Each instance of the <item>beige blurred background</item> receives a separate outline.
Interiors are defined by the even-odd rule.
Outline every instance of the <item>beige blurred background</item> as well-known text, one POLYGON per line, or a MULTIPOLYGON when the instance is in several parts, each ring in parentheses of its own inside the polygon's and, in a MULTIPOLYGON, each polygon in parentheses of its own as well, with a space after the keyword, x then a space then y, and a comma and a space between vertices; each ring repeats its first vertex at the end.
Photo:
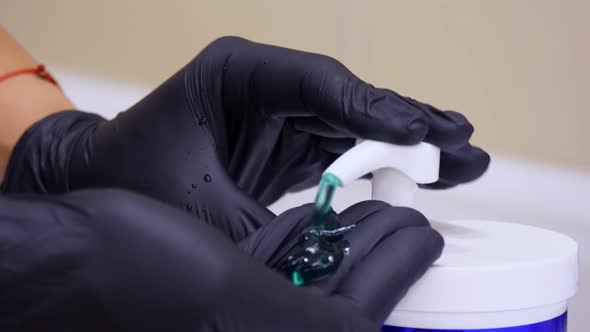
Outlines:
POLYGON ((328 1, 267 1, 171 0, 165 1, 125 0, 82 1, 78 0, 0 0, 0 22, 10 31, 42 62, 106 77, 138 82, 154 87, 195 55, 210 41, 222 35, 237 35, 259 41, 327 54, 339 59, 365 80, 440 107, 464 112, 476 126, 474 142, 492 151, 575 168, 590 169, 590 156, 588 152, 590 115, 590 1, 491 0, 429 1, 370 1, 350 0, 328 1))

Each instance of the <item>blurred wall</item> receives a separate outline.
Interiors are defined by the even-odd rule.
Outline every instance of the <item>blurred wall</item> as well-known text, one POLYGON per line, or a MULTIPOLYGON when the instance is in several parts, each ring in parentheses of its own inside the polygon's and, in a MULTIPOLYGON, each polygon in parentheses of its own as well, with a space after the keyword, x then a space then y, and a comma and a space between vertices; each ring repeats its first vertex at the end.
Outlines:
POLYGON ((548 1, 544 0, 370 1, 353 0, 323 1, 300 0, 296 1, 144 0, 113 0, 91 1, 69 0, 0 0, 0 22, 19 39, 41 62, 74 70, 139 82, 154 87, 190 59, 209 42, 222 35, 238 35, 259 41, 328 54, 342 61, 363 79, 446 109, 452 109, 465 113, 477 127, 474 142, 490 150, 590 170, 590 154, 587 146, 590 141, 590 69, 590 1, 548 1))

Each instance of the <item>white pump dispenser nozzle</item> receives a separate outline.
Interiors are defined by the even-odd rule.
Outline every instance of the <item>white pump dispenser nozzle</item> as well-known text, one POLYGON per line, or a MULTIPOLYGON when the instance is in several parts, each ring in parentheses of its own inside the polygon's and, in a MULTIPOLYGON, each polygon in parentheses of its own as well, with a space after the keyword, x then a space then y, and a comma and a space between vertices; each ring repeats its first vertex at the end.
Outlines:
POLYGON ((341 181, 343 186, 369 173, 373 173, 372 188, 372 199, 383 201, 395 206, 405 206, 409 207, 412 205, 416 189, 418 184, 432 183, 438 180, 440 156, 439 148, 424 142, 415 145, 407 146, 394 145, 389 143, 367 140, 355 146, 341 156, 326 169, 325 173, 330 173, 337 176, 341 181))

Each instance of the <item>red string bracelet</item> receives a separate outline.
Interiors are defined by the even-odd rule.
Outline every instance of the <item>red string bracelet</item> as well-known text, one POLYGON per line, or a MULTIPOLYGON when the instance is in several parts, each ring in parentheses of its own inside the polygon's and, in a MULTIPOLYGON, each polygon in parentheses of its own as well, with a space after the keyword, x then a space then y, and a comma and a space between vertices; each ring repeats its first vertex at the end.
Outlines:
POLYGON ((0 76, 0 82, 19 75, 26 74, 34 74, 43 79, 49 82, 54 84, 59 87, 59 85, 52 75, 47 71, 44 65, 41 64, 34 68, 21 69, 9 72, 0 76))

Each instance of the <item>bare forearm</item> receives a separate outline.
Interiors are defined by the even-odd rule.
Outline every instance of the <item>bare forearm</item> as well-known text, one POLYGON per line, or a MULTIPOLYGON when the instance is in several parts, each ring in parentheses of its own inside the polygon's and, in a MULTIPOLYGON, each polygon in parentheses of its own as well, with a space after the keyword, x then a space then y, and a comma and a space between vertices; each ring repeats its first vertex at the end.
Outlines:
MULTIPOLYGON (((67 109, 74 109, 73 105, 57 86, 34 75, 19 75, 0 82, 0 180, 3 179, 8 160, 16 142, 26 129, 40 119, 52 113, 67 109)), ((19 69, 36 67, 37 62, 0 24, 0 75, 19 69)))

